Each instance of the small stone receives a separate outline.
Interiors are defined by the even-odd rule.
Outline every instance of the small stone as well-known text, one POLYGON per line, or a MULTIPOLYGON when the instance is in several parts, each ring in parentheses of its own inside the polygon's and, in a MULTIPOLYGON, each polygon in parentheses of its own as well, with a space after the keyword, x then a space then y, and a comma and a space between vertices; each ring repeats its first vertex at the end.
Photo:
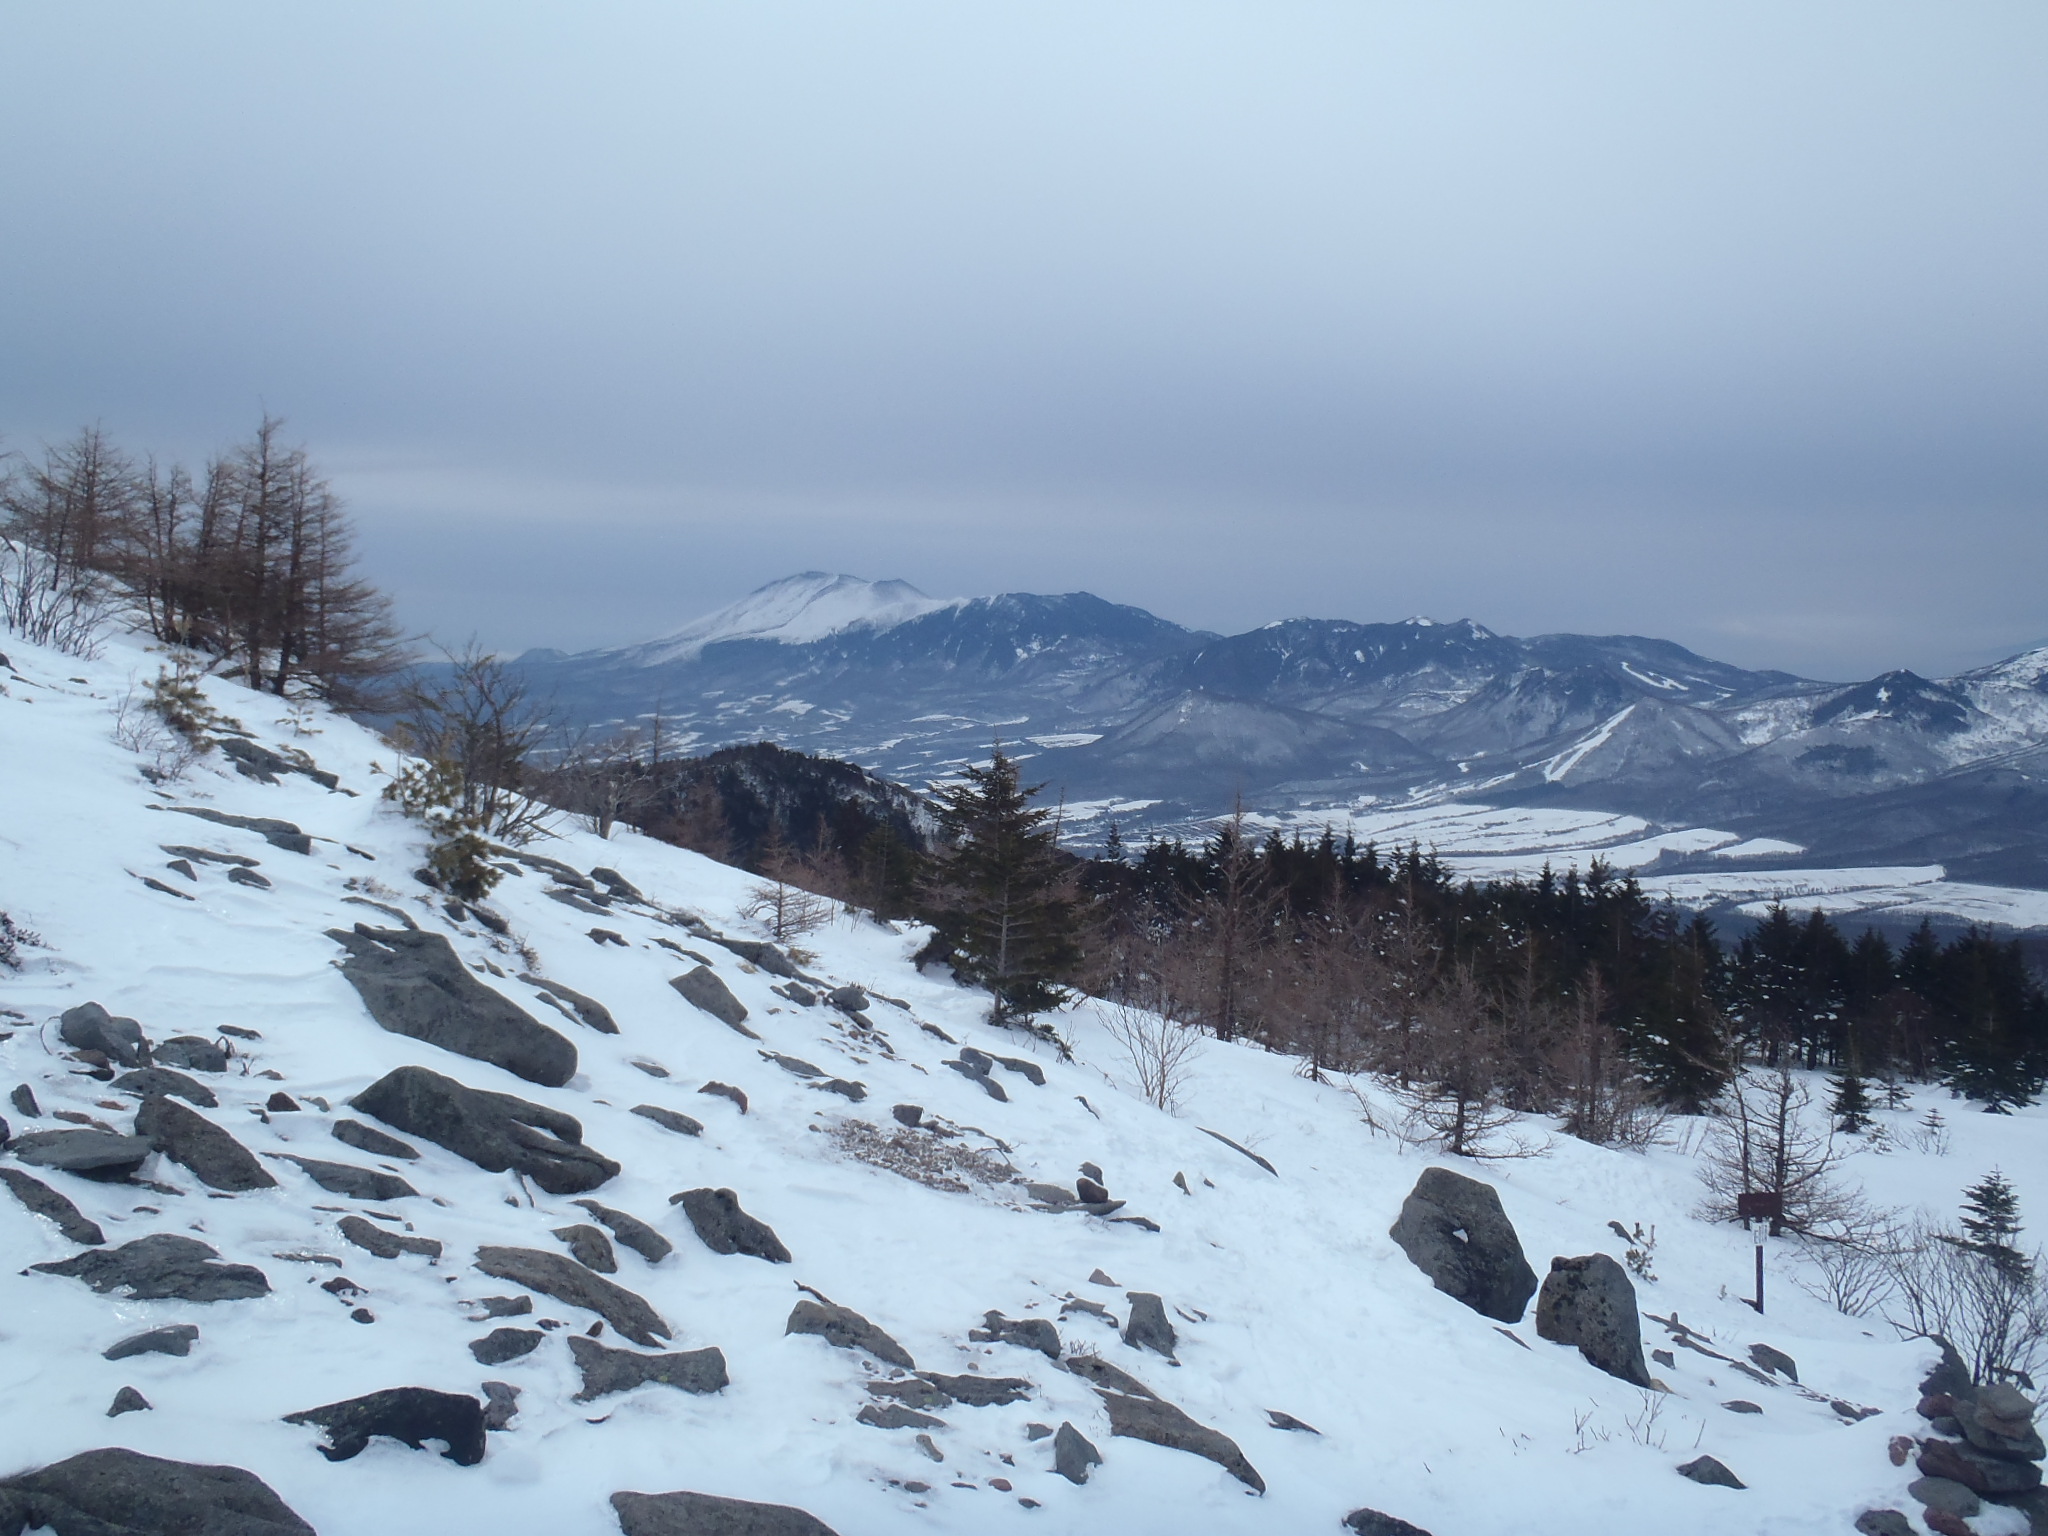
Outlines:
POLYGON ((1270 1426, 1276 1429, 1297 1432, 1304 1432, 1319 1436, 1320 1432, 1311 1425, 1286 1412, 1275 1410, 1267 1410, 1270 1426))
POLYGON ((1089 1283, 1114 1288, 1117 1283, 1099 1267, 1092 1271, 1088 1278, 1089 1283))
POLYGON ((412 1146, 375 1128, 345 1117, 332 1123, 331 1133, 336 1139, 374 1156, 407 1160, 417 1160, 421 1154, 412 1146))
POLYGON ((1162 1298, 1153 1293, 1130 1292, 1126 1295, 1132 1307, 1122 1337, 1125 1344, 1135 1348, 1148 1348, 1170 1360, 1175 1358, 1177 1335, 1165 1311, 1162 1298))
POLYGON ((1650 1352, 1651 1359, 1657 1364, 1667 1369, 1675 1369, 1675 1357, 1672 1351, 1661 1349, 1655 1349, 1650 1352))
POLYGON ((856 1417, 858 1422, 867 1426, 885 1430, 906 1428, 928 1429, 945 1427, 945 1421, 930 1415, 916 1411, 899 1404, 882 1405, 870 1403, 861 1408, 856 1417))
POLYGON ((921 1127, 923 1111, 921 1106, 909 1104, 898 1104, 893 1106, 891 1112, 894 1119, 907 1128, 916 1129, 921 1127))
POLYGON ((631 1112, 678 1134, 690 1136, 700 1136, 703 1130, 702 1123, 687 1115, 659 1106, 642 1104, 633 1108, 631 1112))
POLYGON ((617 1257, 607 1234, 595 1226, 581 1223, 554 1229, 552 1235, 563 1241, 576 1261, 599 1274, 615 1274, 618 1270, 617 1257))
POLYGON ((1062 1422, 1054 1436, 1054 1471, 1076 1485, 1086 1484, 1091 1467, 1102 1465, 1102 1457, 1098 1449, 1069 1422, 1062 1422))
POLYGON ((153 1406, 139 1391, 132 1386, 123 1385, 115 1395, 106 1414, 109 1418, 116 1417, 129 1412, 150 1410, 153 1406))
POLYGON ((1907 1494, 1930 1509, 1943 1511, 1965 1519, 1975 1517, 1983 1506, 1978 1495, 1962 1483, 1943 1477, 1922 1476, 1908 1485, 1907 1494))
POLYGON ((351 1320, 359 1324, 373 1324, 376 1320, 374 1315, 368 1308, 358 1307, 350 1313, 351 1320))
POLYGON ((928 1433, 920 1432, 915 1437, 915 1442, 919 1449, 931 1460, 936 1463, 943 1463, 944 1458, 943 1454, 932 1440, 928 1433))
POLYGON ((1754 1402, 1740 1399, 1723 1402, 1721 1406, 1728 1411, 1747 1415, 1760 1414, 1764 1411, 1754 1402))
POLYGON ((1748 1351, 1751 1361, 1766 1371, 1785 1377, 1794 1383, 1799 1381, 1797 1364, 1789 1355, 1767 1344, 1757 1343, 1750 1346, 1748 1351))
POLYGON ((1703 1485, 1744 1489, 1747 1485, 1740 1481, 1730 1469, 1714 1457, 1704 1455, 1677 1468, 1680 1475, 1703 1485))
POLYGON ((396 1259, 402 1254, 422 1255, 437 1260, 442 1252, 442 1244, 436 1240, 399 1233, 389 1232, 360 1216, 349 1215, 341 1218, 338 1224, 341 1235, 352 1244, 382 1259, 396 1259))
POLYGON ((1036 1422, 1030 1422, 1025 1427, 1027 1440, 1036 1441, 1051 1436, 1054 1432, 1051 1426, 1036 1422))
POLYGON ((290 1112, 299 1112, 300 1105, 288 1094, 282 1091, 272 1092, 265 1103, 266 1110, 273 1113, 290 1112))
POLYGON ((482 1338, 471 1341, 468 1347, 472 1355, 479 1363, 492 1366, 523 1356, 533 1351, 546 1337, 540 1330, 502 1327, 493 1330, 482 1338))
POLYGON ((1370 1508, 1362 1508, 1351 1511, 1340 1524, 1357 1536, 1429 1536, 1428 1532, 1408 1522, 1370 1508))
POLYGON ((1013 1491, 1013 1484, 1007 1479, 1000 1477, 993 1477, 988 1480, 988 1486, 996 1491, 1007 1492, 1013 1491))
POLYGON ((508 1428, 517 1411, 517 1402, 521 1389, 511 1384, 494 1380, 481 1383, 486 1400, 483 1417, 486 1431, 502 1431, 508 1428))
POLYGON ((112 1361, 149 1353, 180 1357, 188 1356, 201 1331, 193 1324, 174 1324, 153 1329, 127 1337, 103 1351, 102 1358, 112 1361))
POLYGON ((1076 1191, 1079 1200, 1083 1203, 1099 1204, 1109 1202, 1110 1196, 1105 1187, 1098 1181, 1084 1175, 1077 1180, 1076 1191))
POLYGON ((717 1254, 753 1256, 772 1263, 791 1263, 791 1255, 771 1228, 742 1209, 735 1193, 729 1189, 700 1188, 670 1196, 670 1204, 680 1205, 702 1241, 717 1254))
POLYGON ((1855 1518, 1854 1529, 1861 1536, 1914 1536, 1911 1522, 1902 1512, 1888 1508, 1864 1510, 1855 1518))
POLYGON ((701 1086, 698 1092, 702 1094, 723 1097, 734 1103, 743 1116, 748 1112, 748 1097, 741 1089, 721 1082, 711 1081, 701 1086))

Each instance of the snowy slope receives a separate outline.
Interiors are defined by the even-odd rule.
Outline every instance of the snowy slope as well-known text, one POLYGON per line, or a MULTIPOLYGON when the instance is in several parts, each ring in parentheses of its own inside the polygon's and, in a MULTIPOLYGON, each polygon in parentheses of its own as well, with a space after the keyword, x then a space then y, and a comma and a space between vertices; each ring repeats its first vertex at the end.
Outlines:
MULTIPOLYGON (((1559 1139, 1546 1157, 1465 1169, 1495 1185, 1538 1273, 1552 1255, 1621 1251, 1608 1220, 1656 1226, 1658 1281, 1639 1300, 1736 1352, 1761 1339, 1796 1356, 1811 1394, 1755 1382, 1683 1351, 1656 1396, 1623 1385, 1521 1324, 1512 1337, 1432 1288, 1386 1236, 1403 1197, 1431 1158, 1367 1129, 1350 1094, 1251 1048, 1208 1045, 1176 1117, 1146 1106, 1090 1004, 1057 1016, 1075 1060, 980 1024, 982 997, 908 965, 919 936, 848 917, 806 940, 812 976, 871 989, 878 1043, 828 1007, 796 1007, 735 956, 676 924, 679 913, 741 938, 746 876, 655 842, 568 831, 532 851, 582 870, 609 865, 648 896, 594 917, 548 895, 545 873, 529 867, 493 894, 509 936, 453 921, 417 882, 421 835, 377 799, 389 751, 350 723, 314 712, 303 735, 277 701, 213 683, 209 696, 269 746, 308 751, 341 785, 243 779, 216 755, 161 790, 113 738, 118 700, 158 659, 126 645, 89 664, 11 643, 0 704, 0 907, 44 938, 18 975, 0 971, 0 1088, 31 1084, 44 1118, 7 1113, 18 1136, 66 1109, 126 1130, 133 1107, 63 1056, 54 1016, 90 998, 141 1021, 152 1039, 250 1029, 207 1117, 256 1151, 371 1164, 329 1133, 350 1095, 405 1063, 563 1110, 624 1170, 593 1197, 657 1225, 677 1248, 657 1267, 622 1249, 617 1281, 646 1298, 674 1330, 670 1349, 720 1348, 732 1383, 706 1398, 655 1385, 583 1404, 563 1337, 496 1368, 470 1358, 475 1298, 519 1291, 471 1267, 480 1243, 560 1250, 552 1229, 589 1219, 574 1205, 425 1143, 401 1171, 422 1197, 371 1207, 331 1195, 277 1161, 279 1188, 217 1198, 159 1157, 142 1171, 177 1194, 47 1175, 119 1244, 152 1232, 190 1233, 269 1276, 270 1296, 204 1306, 114 1299, 27 1267, 78 1251, 0 1190, 0 1474, 105 1445, 250 1468, 325 1536, 423 1530, 590 1536, 615 1530, 610 1493, 686 1489, 804 1506, 844 1536, 921 1532, 1290 1533, 1328 1531, 1363 1504, 1443 1535, 1844 1531, 1863 1507, 1908 1504, 1885 1441, 1915 1431, 1914 1386, 1931 1353, 1776 1281, 1767 1319, 1740 1305, 1750 1252, 1739 1232, 1693 1221, 1694 1165, 1677 1146, 1631 1156, 1559 1139), (451 940, 487 985, 574 1040, 580 1070, 555 1090, 378 1028, 339 971, 327 929, 388 920, 351 897, 385 903, 451 940), (932 1371, 1028 1377, 1027 1402, 942 1409, 935 1465, 906 1431, 860 1425, 866 1357, 783 1331, 801 1283, 867 1315, 932 1371), (475 1393, 486 1378, 521 1387, 520 1414, 473 1468, 381 1440, 355 1459, 331 1464, 284 1414, 394 1385, 475 1393), (1034 1210, 1021 1183, 935 1190, 844 1154, 848 1124, 894 1132, 893 1104, 974 1130, 956 1144, 1004 1148, 1020 1178, 1071 1186, 1084 1160, 1159 1230, 1034 1210), (1268 1484, 1260 1497, 1205 1459, 1111 1435, 1096 1393, 1038 1353, 967 1338, 988 1310, 1056 1320, 1068 1351, 1095 1351, 1238 1444, 1268 1484), (707 1250, 667 1198, 697 1186, 729 1187, 794 1253, 788 1267, 707 1250), (1125 1346, 1105 1323, 1060 1307, 1077 1296, 1124 1315, 1127 1289, 1163 1295, 1180 1338, 1177 1365, 1125 1346), (702 951, 750 1012, 751 1041, 686 1003, 666 983, 692 965, 660 941, 702 951), (366 1208, 398 1215, 444 1255, 381 1260, 346 1243, 337 1222, 366 1208), (162 844, 199 845, 256 859, 269 891, 168 871, 162 844), (1085 1487, 1060 1479, 1026 1425, 1072 1422, 1105 1457, 1085 1487), (601 1000, 620 1024, 615 1037, 570 1024, 515 977, 529 970, 601 1000), (932 1032, 1041 1066, 1047 1083, 999 1068, 1007 1103, 942 1064, 956 1051, 932 1032), (169 809, 179 805, 292 821, 316 839, 310 856, 169 809), (202 1329, 191 1356, 102 1360, 114 1340, 174 1321, 202 1329), (1695 1486, 1673 1469, 1703 1451, 1735 1468, 1748 1491, 1695 1486), (809 1086, 764 1049, 866 1085, 859 1104, 809 1086), (629 1112, 646 1103, 690 1114, 706 1128, 688 1139, 629 1112), (139 1387, 153 1411, 105 1417, 121 1385, 139 1387), (696 1090, 711 1079, 743 1088, 750 1111, 696 1090), (368 1293, 345 1303, 320 1288, 339 1272, 368 1293), (1267 1409, 1295 1415, 1320 1435, 1271 1428, 1267 1409), (1827 1397, 1882 1410, 1845 1424, 1827 1397), (1203 1129, 1253 1147, 1272 1174, 1203 1129), (300 1111, 257 1113, 281 1089, 300 1111)), ((1994 1119, 1950 1109, 1956 1153, 1861 1156, 1855 1166, 1883 1199, 1951 1209, 1958 1189, 1996 1161, 2042 1210, 2043 1114, 1994 1119)), ((592 1318, 540 1296, 536 1313, 583 1332, 592 1318)))
POLYGON ((929 597, 902 580, 871 581, 843 574, 807 572, 769 583, 733 603, 656 640, 631 648, 625 659, 633 666, 654 666, 692 659, 711 643, 739 640, 766 640, 792 645, 811 643, 854 628, 883 629, 958 603, 929 597))

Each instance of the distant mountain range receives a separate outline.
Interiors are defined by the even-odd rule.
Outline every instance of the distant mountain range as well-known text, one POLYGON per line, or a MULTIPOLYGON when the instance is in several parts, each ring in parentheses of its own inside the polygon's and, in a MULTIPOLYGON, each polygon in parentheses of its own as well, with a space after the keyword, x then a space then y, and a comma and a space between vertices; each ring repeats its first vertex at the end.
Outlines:
MULTIPOLYGON (((2048 647, 1944 680, 1899 671, 1849 685, 1726 666, 1666 641, 1630 636, 1503 636, 1475 622, 1288 620, 1229 637, 1205 633, 1084 593, 933 600, 906 583, 809 572, 774 583, 672 635, 638 645, 576 654, 533 650, 512 664, 575 725, 660 724, 666 739, 693 750, 760 738, 843 758, 918 787, 983 756, 995 738, 1032 757, 1029 773, 1064 793, 1082 838, 1117 816, 1128 835, 1211 819, 1234 803, 1301 823, 1317 815, 1452 803, 1622 812, 1662 827, 1713 825, 1741 838, 1751 863, 1945 865, 1951 878, 2048 888, 2048 647)), ((1711 857, 1665 848, 1657 867, 1667 873, 1711 857)))

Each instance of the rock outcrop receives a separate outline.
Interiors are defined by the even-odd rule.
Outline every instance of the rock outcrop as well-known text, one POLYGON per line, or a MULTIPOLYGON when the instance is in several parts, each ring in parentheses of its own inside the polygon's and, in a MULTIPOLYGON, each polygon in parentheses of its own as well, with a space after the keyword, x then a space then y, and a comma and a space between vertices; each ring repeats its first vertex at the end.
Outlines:
POLYGON ((836 1532, 815 1517, 795 1507, 750 1502, 684 1491, 657 1494, 618 1492, 610 1496, 623 1536, 836 1536, 836 1532))
POLYGON ((1430 1278, 1435 1287, 1483 1315, 1509 1324, 1521 1321, 1538 1282, 1493 1187, 1439 1166, 1423 1170, 1389 1234, 1412 1262, 1430 1278))
POLYGON ((569 1339, 572 1355, 584 1382, 574 1401, 585 1402, 652 1383, 695 1394, 717 1393, 730 1383, 723 1353, 715 1347, 674 1353, 642 1354, 633 1351, 609 1348, 586 1336, 576 1335, 569 1339))
POLYGON ((529 1287, 564 1303, 597 1313, 629 1340, 652 1348, 672 1335, 669 1326, 642 1297, 593 1272, 565 1254, 523 1248, 486 1246, 477 1249, 476 1267, 485 1274, 529 1287))
POLYGON ((0 1481, 0 1529, 47 1529, 63 1536, 315 1536, 315 1531, 254 1474, 239 1468, 176 1462, 117 1447, 89 1451, 43 1468, 0 1481))
POLYGON ((247 1149, 228 1132, 183 1103, 161 1096, 145 1100, 135 1117, 135 1129, 168 1158, 184 1166, 205 1185, 223 1192, 237 1192, 276 1187, 276 1180, 247 1149))
POLYGON ((772 1263, 791 1263, 790 1253, 769 1225, 743 1211, 733 1190, 701 1188, 671 1195, 670 1204, 680 1205, 700 1239, 717 1254, 753 1256, 772 1263))
POLYGON ((426 1440, 441 1440, 447 1448, 440 1454, 459 1465, 468 1466, 481 1462, 486 1447, 482 1405, 476 1398, 422 1387, 398 1387, 286 1415, 285 1423, 319 1426, 328 1432, 320 1451, 331 1461, 348 1460, 361 1453, 373 1436, 386 1436, 416 1449, 425 1449, 426 1440))
POLYGON ((505 1094, 473 1089, 423 1068, 408 1066, 392 1070, 350 1101, 353 1107, 401 1130, 439 1145, 490 1171, 518 1171, 549 1194, 585 1194, 618 1174, 620 1166, 582 1144, 581 1125, 573 1116, 505 1094))
POLYGON ((271 1287, 261 1271, 250 1265, 219 1262, 218 1251, 199 1240, 176 1234, 152 1234, 110 1249, 90 1250, 67 1260, 30 1265, 31 1270, 80 1280, 100 1294, 122 1293, 135 1300, 175 1299, 203 1303, 252 1298, 267 1294, 271 1287))
POLYGON ((797 1302, 786 1323, 785 1333, 814 1335, 837 1347, 862 1350, 882 1362, 908 1370, 915 1369, 915 1362, 907 1350, 888 1334, 857 1312, 835 1304, 804 1298, 797 1302))

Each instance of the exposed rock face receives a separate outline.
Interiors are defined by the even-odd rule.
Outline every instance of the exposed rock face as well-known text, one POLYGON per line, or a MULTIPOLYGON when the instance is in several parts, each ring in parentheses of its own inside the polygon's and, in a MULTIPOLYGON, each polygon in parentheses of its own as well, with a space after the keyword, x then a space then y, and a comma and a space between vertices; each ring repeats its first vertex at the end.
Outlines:
POLYGON ((342 1236, 352 1244, 382 1259, 394 1259, 403 1254, 422 1255, 431 1259, 439 1259, 444 1247, 438 1240, 390 1231, 365 1218, 351 1214, 343 1216, 338 1224, 342 1236))
POLYGON ((182 1165, 211 1188, 231 1192, 276 1187, 276 1179, 231 1134, 185 1105, 164 1096, 147 1099, 134 1117, 136 1133, 149 1138, 165 1156, 182 1165))
POLYGON ((30 1266, 35 1271, 79 1279, 101 1295, 120 1291, 137 1300, 177 1299, 201 1303, 252 1298, 269 1293, 270 1285, 261 1271, 248 1265, 218 1262, 218 1251, 193 1238, 174 1234, 152 1234, 111 1249, 84 1252, 68 1260, 30 1266))
POLYGON ((521 1284, 568 1304, 597 1313, 629 1340, 652 1348, 672 1335, 669 1326, 642 1297, 596 1274, 564 1254, 521 1248, 486 1246, 477 1249, 476 1267, 487 1275, 521 1284))
POLYGON ((284 1160, 295 1164, 323 1189, 359 1200, 382 1202, 418 1196, 418 1191, 400 1176, 381 1171, 287 1154, 282 1154, 284 1160))
POLYGON ((615 1035, 619 1033, 617 1024, 606 1008, 594 999, 556 982, 530 974, 522 974, 521 980, 566 1005, 568 1010, 579 1022, 600 1033, 615 1035))
POLYGON ((1088 1482, 1090 1468, 1104 1464, 1099 1450, 1069 1422, 1063 1421, 1053 1437, 1054 1472, 1078 1485, 1088 1482))
POLYGON ((915 1368, 914 1358, 898 1342, 859 1313, 845 1307, 804 1298, 798 1301, 786 1323, 785 1334, 805 1334, 819 1336, 836 1347, 863 1350, 881 1361, 907 1370, 915 1368))
POLYGON ((1233 1476, 1262 1494, 1266 1489, 1262 1478, 1230 1437, 1200 1424, 1177 1408, 1155 1397, 1138 1397, 1096 1389, 1109 1411, 1112 1435, 1139 1440, 1201 1456, 1217 1463, 1233 1476))
POLYGON ((88 1246, 102 1245, 106 1241, 103 1231, 97 1223, 84 1216, 69 1198, 32 1177, 15 1169, 0 1167, 0 1179, 20 1202, 31 1211, 52 1221, 69 1241, 88 1246))
POLYGON ((416 1449, 424 1449, 427 1440, 444 1441, 443 1457, 466 1467, 482 1461, 485 1448, 482 1406, 476 1398, 419 1387, 399 1387, 283 1416, 286 1423, 315 1425, 327 1430, 326 1443, 319 1448, 330 1461, 348 1460, 361 1453, 373 1436, 386 1436, 416 1449))
POLYGON ((155 1458, 123 1448, 91 1450, 50 1466, 0 1482, 0 1517, 19 1517, 32 1529, 49 1529, 61 1536, 277 1536, 315 1536, 315 1532, 255 1475, 235 1467, 197 1465, 155 1458))
POLYGON ((1443 1167, 1424 1169, 1389 1234, 1414 1264, 1429 1276, 1436 1288, 1484 1315, 1506 1323, 1520 1322, 1537 1287, 1536 1277, 1492 1187, 1443 1167))
POLYGON ((703 1188, 672 1195, 670 1203, 680 1205, 702 1241, 715 1252, 728 1255, 743 1254, 775 1263, 791 1263, 791 1255, 769 1225, 743 1211, 733 1190, 703 1188))
POLYGON ((199 1336, 199 1329, 193 1324, 176 1324, 160 1327, 127 1337, 102 1352, 102 1358, 113 1361, 148 1353, 155 1353, 178 1357, 188 1356, 192 1346, 199 1336))
POLYGON ((418 1159, 419 1153, 410 1145, 381 1131, 351 1119, 344 1118, 334 1121, 330 1132, 337 1140, 374 1156, 410 1161, 418 1159))
POLYGON ((1121 1337, 1126 1345, 1150 1349, 1170 1360, 1174 1358, 1178 1338, 1166 1313, 1162 1299, 1154 1293, 1129 1292, 1127 1296, 1131 1310, 1121 1337))
POLYGON ((551 1195, 580 1194, 598 1187, 618 1174, 620 1166, 581 1144, 581 1125, 570 1115, 508 1095, 473 1089, 425 1069, 411 1066, 396 1069, 350 1100, 351 1106, 403 1131, 425 1138, 490 1171, 517 1170, 551 1195))
POLYGON ((690 1003, 749 1038, 760 1038, 755 1032, 745 1026, 748 1011, 709 965, 700 965, 691 971, 671 979, 670 985, 690 1003))
POLYGON ((59 1034, 63 1043, 75 1049, 97 1051, 119 1067, 134 1068, 149 1064, 149 1047, 139 1022, 131 1018, 113 1016, 100 1004, 90 1001, 65 1011, 61 1016, 59 1034))
POLYGON ((1573 1258, 1555 1257, 1538 1301, 1535 1324, 1540 1338, 1576 1346, 1588 1362, 1611 1375, 1637 1386, 1649 1388, 1651 1381, 1641 1347, 1640 1322, 1633 1285, 1619 1263, 1603 1253, 1573 1258))
POLYGON ((499 1327, 482 1338, 471 1341, 468 1347, 473 1357, 482 1365, 494 1365, 529 1354, 544 1340, 545 1334, 541 1330, 499 1327))
POLYGON ((583 1199, 572 1203, 590 1213, 609 1230, 619 1243, 636 1252, 650 1264, 657 1264, 673 1251, 673 1246, 667 1238, 649 1224, 627 1213, 603 1205, 593 1200, 583 1199))
POLYGON ((147 1137, 130 1136, 89 1128, 29 1132, 13 1140, 9 1149, 17 1159, 29 1165, 52 1168, 100 1182, 121 1182, 137 1171, 155 1148, 147 1137))
POLYGON ((657 1494, 618 1492, 610 1497, 624 1536, 836 1536, 832 1529, 806 1511, 787 1506, 756 1503, 689 1492, 657 1494))
POLYGON ((616 1254, 606 1233, 591 1224, 574 1224, 553 1230, 553 1235, 565 1243, 574 1259, 593 1271, 602 1274, 615 1274, 618 1268, 616 1254))
POLYGON ((725 1361, 718 1348, 652 1355, 608 1348, 587 1337, 576 1334, 569 1339, 571 1352, 583 1378, 583 1388, 573 1400, 583 1402, 650 1383, 664 1385, 695 1394, 711 1394, 730 1384, 725 1361))
POLYGON ((111 1086, 115 1089, 142 1099, 165 1095, 175 1096, 201 1108, 216 1108, 219 1101, 213 1091, 183 1073, 161 1066, 152 1066, 131 1071, 115 1079, 111 1086))
POLYGON ((564 1085, 577 1069, 577 1052, 569 1041, 478 980, 461 961, 445 937, 419 930, 379 929, 358 923, 352 931, 328 930, 328 935, 350 952, 340 969, 357 991, 373 1019, 385 1030, 502 1067, 529 1082, 551 1087, 564 1085))

